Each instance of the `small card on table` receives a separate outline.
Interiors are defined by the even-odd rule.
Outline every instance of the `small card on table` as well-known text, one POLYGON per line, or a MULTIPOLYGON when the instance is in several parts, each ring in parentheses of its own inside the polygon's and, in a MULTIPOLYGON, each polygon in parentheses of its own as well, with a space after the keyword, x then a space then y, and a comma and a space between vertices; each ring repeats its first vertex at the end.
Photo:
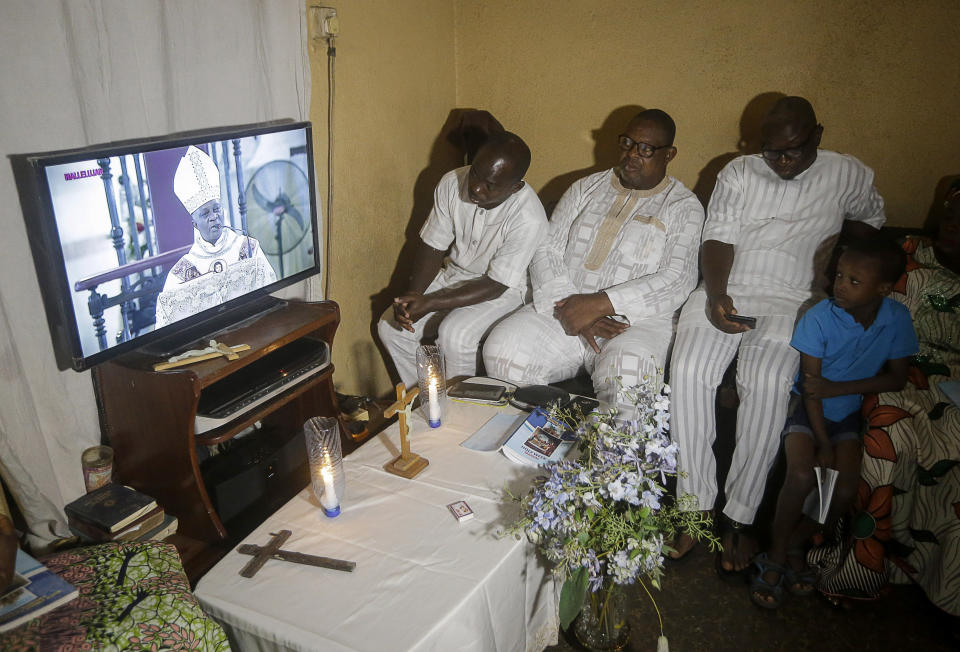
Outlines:
POLYGON ((473 511, 466 502, 461 500, 451 503, 447 505, 448 508, 459 522, 462 522, 474 518, 474 513, 473 511))

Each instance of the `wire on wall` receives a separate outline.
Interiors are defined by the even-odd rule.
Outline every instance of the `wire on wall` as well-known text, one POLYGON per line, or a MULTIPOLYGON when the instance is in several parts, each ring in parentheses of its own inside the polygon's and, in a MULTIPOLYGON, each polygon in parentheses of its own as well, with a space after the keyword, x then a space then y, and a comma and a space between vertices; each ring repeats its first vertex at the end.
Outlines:
POLYGON ((334 132, 335 82, 335 69, 336 51, 335 36, 329 34, 327 38, 328 72, 328 101, 327 114, 328 118, 327 187, 327 215, 324 248, 325 275, 324 280, 324 299, 330 300, 331 256, 331 239, 334 198, 334 132))

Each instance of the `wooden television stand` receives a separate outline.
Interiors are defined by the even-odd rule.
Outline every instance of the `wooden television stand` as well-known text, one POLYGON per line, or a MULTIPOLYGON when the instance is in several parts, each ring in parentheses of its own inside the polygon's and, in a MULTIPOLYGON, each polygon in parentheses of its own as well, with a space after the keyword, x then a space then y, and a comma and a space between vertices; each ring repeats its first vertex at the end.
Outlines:
MULTIPOLYGON (((291 440, 299 435, 306 420, 315 416, 338 416, 332 381, 333 363, 257 406, 200 435, 194 434, 198 405, 205 391, 219 381, 227 381, 253 362, 270 365, 270 355, 293 343, 302 346, 312 340, 325 343, 331 349, 339 318, 339 307, 332 301, 312 303, 290 301, 283 307, 216 335, 217 341, 229 346, 246 344, 251 347, 232 362, 223 357, 165 371, 153 371, 153 364, 162 361, 137 350, 92 369, 103 433, 115 451, 114 478, 154 497, 166 512, 179 518, 178 533, 170 540, 177 545, 192 584, 224 554, 238 537, 247 533, 227 530, 210 495, 214 489, 205 485, 203 456, 208 448, 232 440, 236 435, 255 426, 258 440, 289 442, 288 450, 306 459, 305 447, 291 440)), ((296 473, 276 481, 277 468, 264 469, 263 496, 258 496, 260 511, 269 508, 267 513, 247 513, 244 525, 252 528, 310 482, 300 466, 296 473)), ((243 521, 237 516, 228 523, 243 521)), ((216 386, 221 392, 225 382, 216 386)))

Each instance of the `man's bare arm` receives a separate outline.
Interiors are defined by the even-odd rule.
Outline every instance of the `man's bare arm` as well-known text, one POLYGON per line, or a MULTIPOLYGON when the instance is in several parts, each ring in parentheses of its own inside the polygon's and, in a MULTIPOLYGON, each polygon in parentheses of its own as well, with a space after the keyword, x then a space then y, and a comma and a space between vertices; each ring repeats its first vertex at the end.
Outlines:
POLYGON ((425 295, 421 294, 406 294, 396 298, 395 303, 404 304, 407 315, 412 323, 418 320, 428 313, 439 311, 451 310, 455 308, 477 304, 499 297, 509 287, 484 276, 461 284, 454 288, 445 288, 425 295))

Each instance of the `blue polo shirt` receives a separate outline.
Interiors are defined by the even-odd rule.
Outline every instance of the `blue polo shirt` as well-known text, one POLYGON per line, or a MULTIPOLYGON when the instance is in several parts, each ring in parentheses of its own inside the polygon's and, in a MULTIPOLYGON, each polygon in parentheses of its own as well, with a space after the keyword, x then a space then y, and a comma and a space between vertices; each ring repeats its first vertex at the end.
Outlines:
MULTIPOLYGON (((909 311, 904 305, 885 297, 879 307, 876 319, 866 330, 847 312, 835 304, 832 299, 825 299, 806 312, 797 323, 791 346, 802 353, 821 359, 821 376, 832 381, 845 381, 865 379, 877 375, 888 360, 912 356, 918 352, 918 343, 909 311)), ((862 395, 846 395, 823 399, 824 416, 831 421, 839 421, 860 408, 862 395)), ((802 370, 798 375, 794 391, 801 395, 802 370)))

